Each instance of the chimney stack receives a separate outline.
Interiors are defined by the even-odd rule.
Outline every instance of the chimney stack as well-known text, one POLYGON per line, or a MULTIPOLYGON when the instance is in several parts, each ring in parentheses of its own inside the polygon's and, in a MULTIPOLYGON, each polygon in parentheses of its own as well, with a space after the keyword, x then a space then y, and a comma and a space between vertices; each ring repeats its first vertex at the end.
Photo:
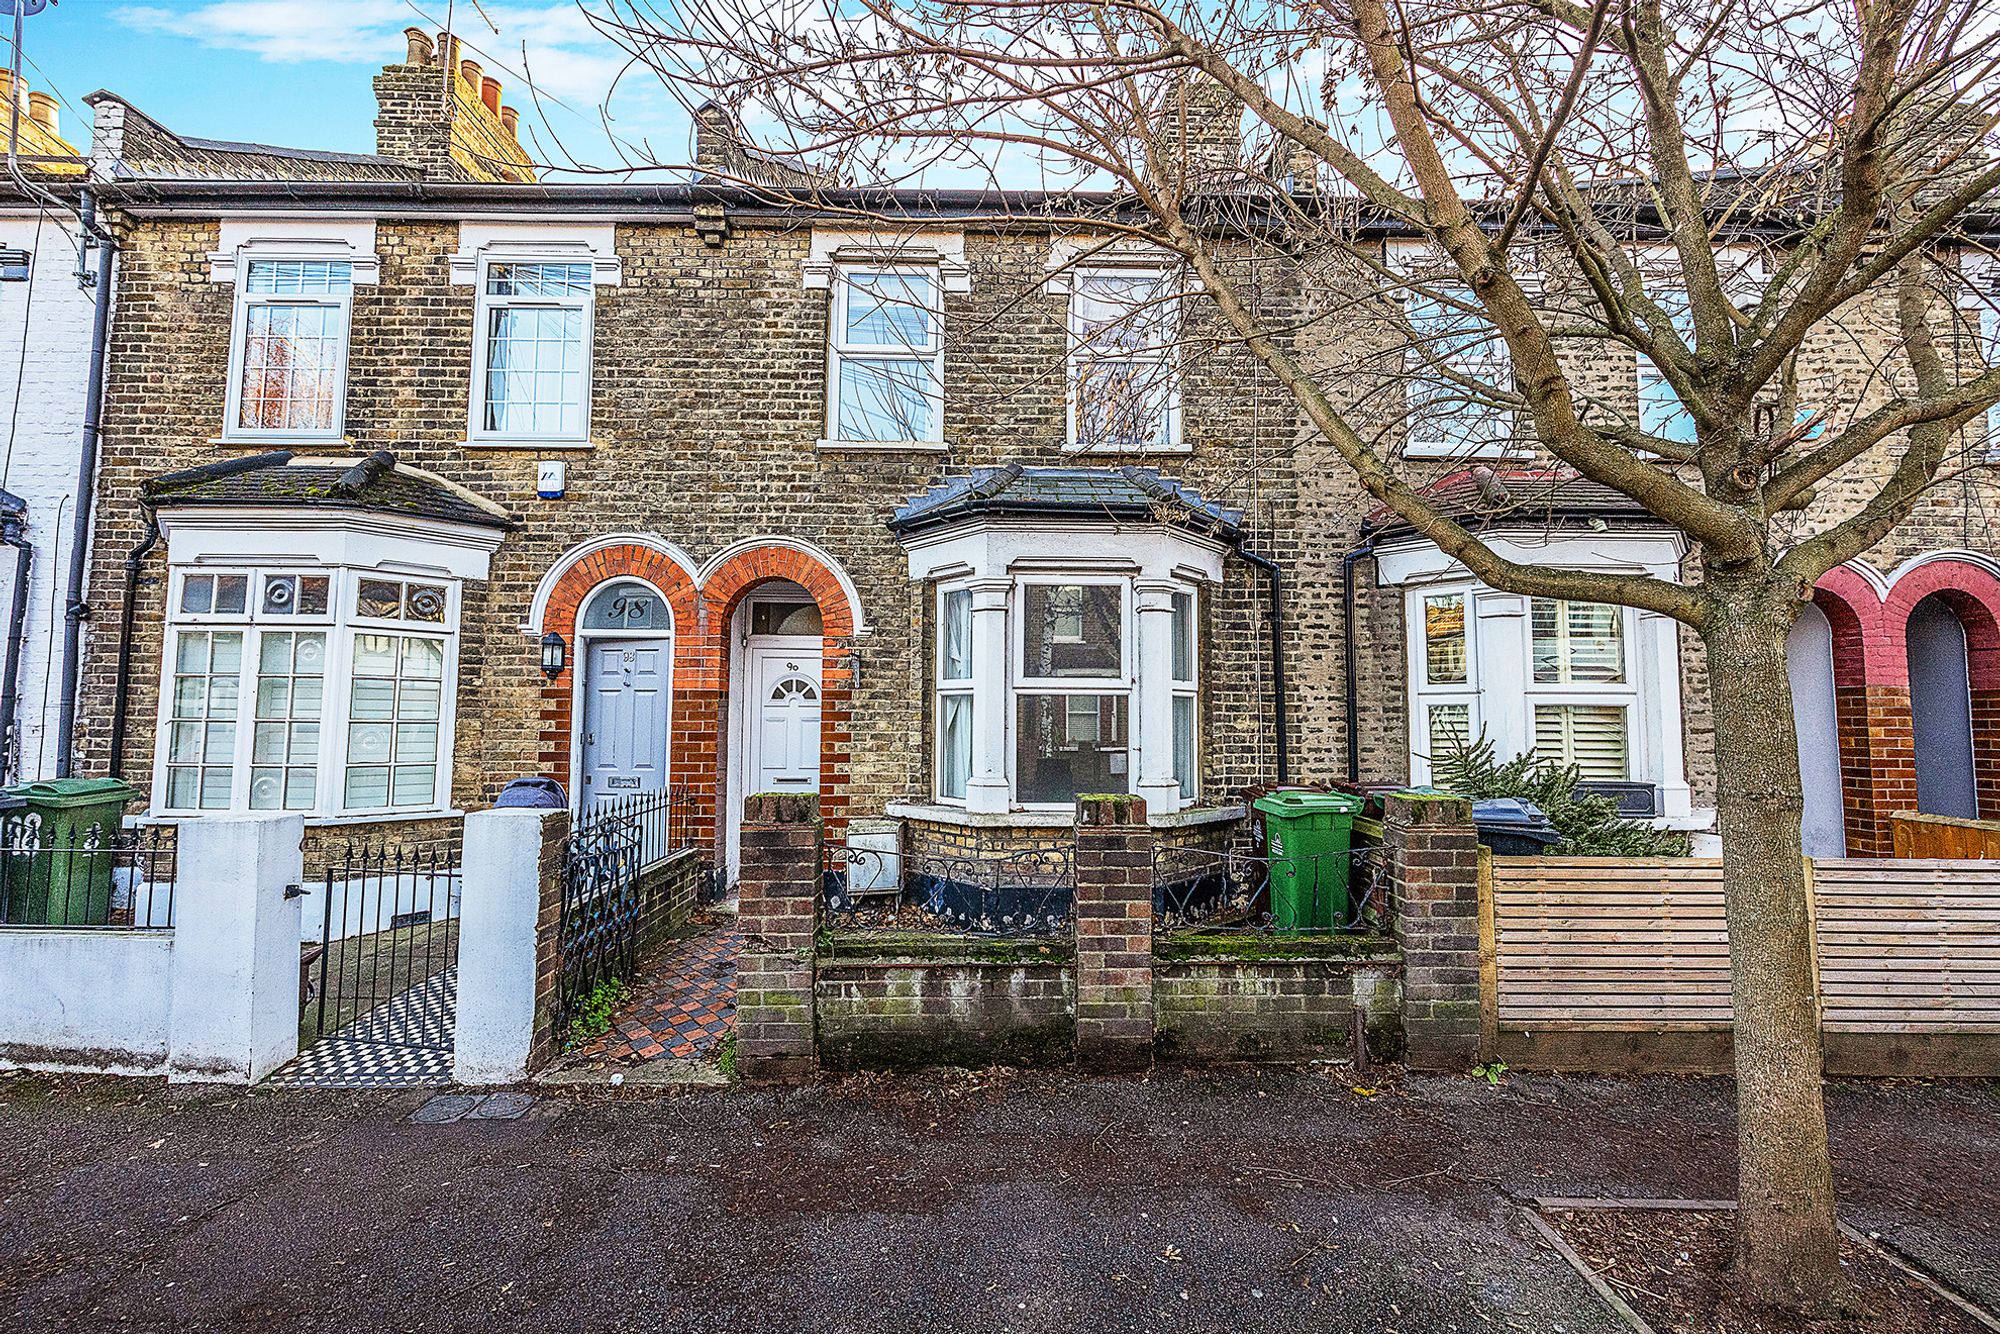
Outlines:
POLYGON ((490 112, 498 117, 501 107, 502 84, 499 79, 486 75, 479 82, 478 87, 481 100, 490 112))
POLYGON ((411 27, 404 30, 407 44, 406 65, 429 65, 434 57, 434 49, 430 37, 422 28, 411 27))

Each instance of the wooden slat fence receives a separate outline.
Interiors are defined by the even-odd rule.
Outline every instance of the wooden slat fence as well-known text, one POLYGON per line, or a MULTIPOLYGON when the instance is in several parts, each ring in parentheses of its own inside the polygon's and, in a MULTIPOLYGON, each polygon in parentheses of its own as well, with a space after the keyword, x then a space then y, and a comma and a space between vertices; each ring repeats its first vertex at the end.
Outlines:
MULTIPOLYGON (((1596 1052, 1624 1043, 1617 1068, 1644 1067, 1645 1035, 1673 1035, 1682 1054, 1667 1061, 1694 1069, 1726 1062, 1731 1005, 1720 861, 1707 859, 1493 858, 1482 862, 1482 898, 1489 913, 1490 963, 1483 969, 1489 1051, 1589 1068, 1588 1047, 1562 1035, 1597 1034, 1596 1052)), ((1837 1035, 1874 1035, 1924 1043, 1939 1037, 2000 1045, 2000 864, 1957 860, 1821 860, 1811 865, 1824 1019, 1831 1053, 1837 1035)))

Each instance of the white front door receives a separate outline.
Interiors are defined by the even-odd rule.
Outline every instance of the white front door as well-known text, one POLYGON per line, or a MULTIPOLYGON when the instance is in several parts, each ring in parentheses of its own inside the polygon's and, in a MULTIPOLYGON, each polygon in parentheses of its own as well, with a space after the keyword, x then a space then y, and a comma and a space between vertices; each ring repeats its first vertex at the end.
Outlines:
POLYGON ((657 640, 588 640, 586 695, 582 733, 581 806, 586 809, 598 802, 633 792, 661 790, 666 787, 669 725, 668 708, 671 654, 669 641, 657 640))
POLYGON ((821 701, 820 654, 752 646, 749 654, 749 679, 754 688, 746 718, 749 747, 746 793, 819 790, 821 701))

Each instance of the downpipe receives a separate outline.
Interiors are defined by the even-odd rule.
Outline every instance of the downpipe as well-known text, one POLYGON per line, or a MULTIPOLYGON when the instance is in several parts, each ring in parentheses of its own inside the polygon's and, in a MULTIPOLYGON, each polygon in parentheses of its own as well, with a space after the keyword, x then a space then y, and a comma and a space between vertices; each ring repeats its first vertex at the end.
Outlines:
POLYGON ((0 776, 10 783, 19 779, 25 772, 22 738, 19 731, 19 690, 21 665, 27 634, 26 626, 32 569, 33 545, 25 538, 25 518, 16 514, 0 519, 0 544, 13 548, 15 553, 9 629, 5 650, 4 665, 0 665, 0 776))
MULTIPOLYGON (((64 599, 63 656, 59 686, 55 767, 57 778, 71 776, 74 761, 76 712, 80 681, 82 629, 90 611, 85 600, 89 540, 95 507, 94 489, 101 431, 108 329, 116 248, 110 235, 96 224, 94 199, 87 188, 78 203, 85 234, 99 246, 95 276, 89 279, 95 290, 78 478, 64 599)), ((85 276, 81 259, 78 275, 85 276)))
POLYGON ((123 778, 123 760, 135 631, 135 606, 139 574, 146 558, 158 544, 161 534, 156 512, 149 505, 145 510, 147 526, 143 539, 124 559, 124 583, 109 743, 109 775, 123 778))

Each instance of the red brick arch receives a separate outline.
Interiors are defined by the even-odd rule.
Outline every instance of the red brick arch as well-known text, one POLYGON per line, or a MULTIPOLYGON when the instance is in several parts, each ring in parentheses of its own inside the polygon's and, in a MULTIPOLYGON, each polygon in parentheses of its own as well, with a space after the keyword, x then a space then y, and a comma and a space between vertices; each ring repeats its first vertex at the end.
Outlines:
POLYGON ((1891 856, 1893 848, 1889 816, 1916 807, 1915 760, 1907 649, 1907 624, 1918 603, 1933 595, 1944 597, 1965 626, 1972 701, 1973 739, 1979 811, 1983 818, 2000 818, 2000 579, 1981 564, 1955 557, 1941 557, 1910 567, 1885 592, 1853 568, 1840 566, 1819 581, 1813 598, 1832 624, 1836 709, 1845 797, 1844 814, 1850 856, 1891 856))
POLYGON ((572 777, 577 655, 574 635, 578 614, 596 588, 618 578, 635 577, 653 584, 667 597, 673 616, 672 704, 669 759, 670 782, 687 787, 696 804, 704 839, 712 844, 719 860, 725 853, 726 822, 720 819, 728 758, 729 628, 738 606, 760 585, 784 579, 804 587, 818 603, 823 625, 821 799, 830 834, 845 828, 852 738, 852 677, 849 649, 858 614, 839 575, 815 554, 775 542, 736 552, 696 583, 681 563, 655 547, 636 541, 608 545, 577 560, 557 577, 544 606, 541 629, 562 634, 572 647, 565 670, 542 688, 540 763, 543 771, 569 784, 572 777))

